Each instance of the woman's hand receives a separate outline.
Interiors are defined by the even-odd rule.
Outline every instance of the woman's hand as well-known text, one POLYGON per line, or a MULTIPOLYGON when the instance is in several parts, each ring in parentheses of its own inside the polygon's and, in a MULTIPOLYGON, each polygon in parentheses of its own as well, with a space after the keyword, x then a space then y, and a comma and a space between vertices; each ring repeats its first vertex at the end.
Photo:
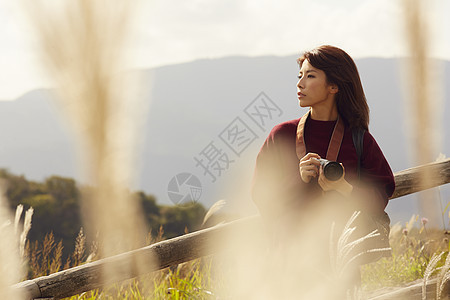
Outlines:
POLYGON ((301 178, 305 183, 310 183, 311 179, 317 177, 319 174, 320 163, 318 159, 320 159, 319 155, 315 153, 308 153, 300 160, 299 167, 301 178))
POLYGON ((319 172, 319 177, 318 182, 322 189, 325 191, 335 190, 339 192, 345 196, 349 196, 353 190, 353 186, 346 181, 344 177, 345 175, 345 169, 343 165, 341 164, 342 167, 344 171, 342 177, 339 179, 335 181, 331 181, 326 178, 323 171, 323 167, 321 166, 320 165, 319 172))

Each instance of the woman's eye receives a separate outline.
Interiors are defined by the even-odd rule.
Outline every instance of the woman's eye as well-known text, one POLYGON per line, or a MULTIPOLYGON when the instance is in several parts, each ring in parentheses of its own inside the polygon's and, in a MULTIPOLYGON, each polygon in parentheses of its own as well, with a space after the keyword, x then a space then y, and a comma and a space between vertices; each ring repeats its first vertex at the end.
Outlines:
MULTIPOLYGON (((307 75, 307 78, 315 78, 315 76, 313 75, 307 75)), ((301 75, 298 75, 297 78, 300 79, 304 76, 301 75)))

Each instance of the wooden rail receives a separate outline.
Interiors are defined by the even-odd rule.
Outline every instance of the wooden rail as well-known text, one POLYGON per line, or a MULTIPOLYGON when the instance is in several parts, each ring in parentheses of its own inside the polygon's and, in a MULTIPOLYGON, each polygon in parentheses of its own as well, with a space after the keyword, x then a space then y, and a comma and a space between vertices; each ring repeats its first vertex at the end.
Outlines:
POLYGON ((104 285, 125 280, 181 263, 218 252, 221 242, 214 243, 215 238, 227 236, 244 229, 254 231, 262 225, 259 216, 254 216, 191 233, 132 251, 96 261, 62 271, 16 284, 14 288, 22 289, 27 295, 27 299, 50 298, 64 298, 94 289, 103 287, 104 285), (121 271, 116 273, 114 278, 108 277, 106 282, 102 275, 105 266, 112 269, 121 271))
MULTIPOLYGON (((422 280, 419 280, 406 287, 389 290, 385 290, 377 291, 378 295, 374 296, 368 297, 368 300, 422 300, 423 284, 422 280)), ((436 277, 427 281, 426 286, 426 299, 436 299, 436 287, 437 282, 436 277)), ((444 290, 442 299, 449 299, 444 296, 447 295, 448 297, 448 291, 444 290)))
MULTIPOLYGON (((139 249, 72 268, 49 275, 18 283, 13 287, 23 290, 27 295, 27 299, 50 298, 56 299, 70 296, 101 287, 107 284, 121 281, 184 262, 215 253, 219 251, 211 241, 237 231, 248 230, 252 232, 261 226, 261 220, 257 215, 225 224, 202 230, 164 241, 139 249), (120 270, 125 270, 112 278, 108 278, 108 282, 102 275, 102 270, 106 267, 113 267, 120 270)), ((450 158, 444 161, 429 164, 405 170, 395 174, 396 188, 391 200, 396 198, 434 187, 450 183, 450 158), (420 175, 423 171, 428 171, 432 174, 427 186, 422 185, 419 181, 420 175)), ((414 288, 410 288, 409 292, 419 293, 420 291, 414 288)), ((400 298, 373 298, 377 299, 402 299, 400 298)))
POLYGON ((412 168, 408 169, 395 173, 395 177, 396 187, 394 192, 391 198, 392 199, 407 195, 435 187, 446 184, 450 182, 450 158, 440 162, 436 162, 412 168), (421 182, 420 178, 423 173, 427 174, 432 177, 425 183, 421 182))

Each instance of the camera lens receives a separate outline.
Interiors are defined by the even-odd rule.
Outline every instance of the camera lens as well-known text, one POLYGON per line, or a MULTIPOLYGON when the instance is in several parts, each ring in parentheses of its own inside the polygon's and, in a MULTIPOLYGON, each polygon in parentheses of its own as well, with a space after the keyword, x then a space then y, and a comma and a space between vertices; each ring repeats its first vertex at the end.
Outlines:
POLYGON ((330 161, 323 159, 322 158, 321 163, 323 167, 323 171, 326 178, 331 181, 335 181, 340 179, 342 177, 343 173, 343 168, 339 163, 330 161))

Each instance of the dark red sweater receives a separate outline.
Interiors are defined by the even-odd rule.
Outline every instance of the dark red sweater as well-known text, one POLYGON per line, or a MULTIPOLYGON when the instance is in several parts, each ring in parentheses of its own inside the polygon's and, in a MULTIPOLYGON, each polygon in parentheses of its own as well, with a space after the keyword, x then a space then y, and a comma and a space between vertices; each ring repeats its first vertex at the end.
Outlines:
MULTIPOLYGON (((253 183, 252 196, 262 215, 275 217, 286 211, 294 209, 305 209, 313 197, 321 194, 321 189, 315 178, 309 183, 304 183, 301 179, 299 172, 299 160, 296 154, 296 135, 299 118, 279 124, 273 128, 262 147, 257 158, 253 183)), ((382 152, 372 135, 366 131, 363 142, 364 146, 361 161, 361 182, 366 184, 359 184, 357 176, 357 154, 353 143, 351 129, 346 125, 343 139, 337 161, 343 163, 345 170, 345 178, 354 188, 353 193, 358 199, 355 208, 373 213, 381 213, 387 205, 388 199, 393 193, 395 186, 394 178, 391 169, 382 152), (375 201, 373 197, 365 197, 361 191, 367 191, 367 185, 373 189, 370 193, 378 194, 375 201)), ((318 121, 308 118, 304 131, 304 136, 306 147, 306 152, 313 152, 325 159, 328 146, 336 121, 318 121)))

